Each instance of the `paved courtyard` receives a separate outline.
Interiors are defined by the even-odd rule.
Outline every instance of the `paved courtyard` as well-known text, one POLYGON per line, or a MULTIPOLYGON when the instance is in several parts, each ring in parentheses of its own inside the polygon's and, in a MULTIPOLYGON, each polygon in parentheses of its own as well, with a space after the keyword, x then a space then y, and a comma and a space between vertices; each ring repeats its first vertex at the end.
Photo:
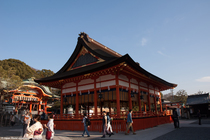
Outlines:
MULTIPOLYGON (((156 127, 150 128, 143 130, 136 131, 137 135, 131 135, 133 134, 128 135, 124 135, 124 133, 120 132, 121 133, 116 133, 110 137, 103 138, 103 139, 108 140, 108 139, 113 140, 165 140, 178 140, 176 139, 183 140, 199 140, 197 139, 205 140, 209 140, 210 138, 209 132, 210 128, 210 119, 205 119, 207 120, 202 120, 202 125, 198 125, 198 121, 196 120, 180 120, 180 128, 178 129, 174 129, 173 124, 174 123, 160 125, 156 127)), ((80 131, 73 131, 55 130, 55 135, 54 140, 97 140, 101 139, 102 133, 96 132, 90 132, 91 137, 82 137, 82 132, 80 131)), ((14 126, 13 128, 7 127, 0 127, 0 139, 21 139, 22 133, 22 126, 18 125, 20 126, 14 126)), ((43 135, 43 140, 45 139, 45 135, 43 135)))

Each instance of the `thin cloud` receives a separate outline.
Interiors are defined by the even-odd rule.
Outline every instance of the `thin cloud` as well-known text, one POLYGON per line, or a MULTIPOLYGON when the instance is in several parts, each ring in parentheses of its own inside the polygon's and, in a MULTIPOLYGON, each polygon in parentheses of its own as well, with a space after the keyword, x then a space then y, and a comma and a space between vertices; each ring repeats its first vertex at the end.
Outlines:
POLYGON ((157 51, 157 53, 161 55, 167 57, 171 57, 165 54, 161 51, 157 51))
POLYGON ((210 82, 210 76, 205 76, 207 77, 203 77, 199 79, 196 79, 196 81, 201 82, 210 82))
POLYGON ((165 55, 160 51, 157 52, 161 55, 165 55))
POLYGON ((146 38, 142 38, 141 43, 142 46, 145 46, 147 44, 148 40, 146 38))

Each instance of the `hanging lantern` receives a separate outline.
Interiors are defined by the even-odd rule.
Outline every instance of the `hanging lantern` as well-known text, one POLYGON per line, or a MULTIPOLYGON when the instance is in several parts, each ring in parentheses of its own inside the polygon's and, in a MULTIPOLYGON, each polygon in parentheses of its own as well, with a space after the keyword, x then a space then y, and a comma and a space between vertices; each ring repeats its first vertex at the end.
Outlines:
POLYGON ((135 97, 134 94, 134 92, 131 92, 131 98, 134 97, 135 97))
POLYGON ((141 94, 140 99, 144 99, 143 94, 142 96, 141 94))
POLYGON ((100 93, 99 92, 98 98, 101 99, 103 98, 103 95, 100 93))

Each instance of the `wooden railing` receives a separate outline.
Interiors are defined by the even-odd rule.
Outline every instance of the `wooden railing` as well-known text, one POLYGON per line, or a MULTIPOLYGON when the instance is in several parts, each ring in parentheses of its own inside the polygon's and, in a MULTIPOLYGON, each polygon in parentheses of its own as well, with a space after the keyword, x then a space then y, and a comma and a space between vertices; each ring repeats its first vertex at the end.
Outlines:
MULTIPOLYGON (((132 113, 132 118, 136 118, 153 117, 162 116, 171 115, 170 112, 157 112, 157 113, 150 111, 144 112, 136 111, 132 113)), ((56 114, 54 118, 56 120, 79 120, 83 118, 84 116, 84 114, 78 114, 76 117, 76 114, 67 114, 59 115, 61 114, 56 114)), ((110 113, 110 117, 113 117, 115 119, 120 119, 127 118, 127 116, 129 112, 125 111, 121 111, 120 114, 120 116, 117 116, 117 112, 114 112, 110 113)), ((92 119, 102 119, 103 115, 100 113, 98 113, 96 117, 95 113, 86 113, 89 118, 92 119)))

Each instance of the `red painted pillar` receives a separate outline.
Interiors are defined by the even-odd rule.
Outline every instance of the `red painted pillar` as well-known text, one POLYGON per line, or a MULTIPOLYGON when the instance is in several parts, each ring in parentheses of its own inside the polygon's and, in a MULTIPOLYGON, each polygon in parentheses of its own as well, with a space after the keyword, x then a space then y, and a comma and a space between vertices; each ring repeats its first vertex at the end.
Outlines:
POLYGON ((154 89, 154 100, 155 110, 155 114, 157 114, 157 105, 156 100, 155 87, 154 89))
POLYGON ((146 103, 144 103, 144 111, 146 112, 147 111, 146 107, 146 103))
MULTIPOLYGON (((157 95, 159 96, 160 108, 160 112, 163 112, 162 105, 161 95, 157 95)), ((159 92, 160 94, 160 91, 159 92)))
POLYGON ((32 102, 30 102, 30 114, 32 111, 32 102))
POLYGON ((44 111, 47 115, 47 100, 45 100, 45 106, 44 111))
POLYGON ((132 105, 131 92, 131 88, 130 79, 132 78, 129 78, 129 86, 128 95, 129 105, 129 109, 132 109, 132 105))
POLYGON ((88 118, 89 116, 89 102, 87 107, 88 113, 88 118))
POLYGON ((62 88, 61 91, 61 95, 60 108, 60 115, 63 116, 63 99, 62 88))
POLYGON ((149 87, 148 90, 148 101, 149 111, 151 111, 151 105, 150 98, 149 87))
POLYGON ((154 95, 154 100, 155 108, 155 112, 157 115, 157 106, 156 99, 156 95, 154 95))
POLYGON ((94 114, 95 112, 95 117, 99 116, 98 115, 97 108, 97 98, 98 100, 97 96, 96 85, 96 77, 94 80, 94 107, 95 111, 94 114))
POLYGON ((78 88, 78 81, 76 84, 76 105, 75 114, 78 119, 79 113, 79 97, 78 93, 79 95, 78 88))
POLYGON ((115 76, 116 82, 116 97, 117 111, 117 116, 120 117, 120 99, 119 86, 119 81, 118 74, 117 72, 115 76))
POLYGON ((140 90, 139 88, 138 95, 139 107, 139 112, 141 113, 142 112, 141 107, 141 99, 140 95, 141 97, 140 90))

